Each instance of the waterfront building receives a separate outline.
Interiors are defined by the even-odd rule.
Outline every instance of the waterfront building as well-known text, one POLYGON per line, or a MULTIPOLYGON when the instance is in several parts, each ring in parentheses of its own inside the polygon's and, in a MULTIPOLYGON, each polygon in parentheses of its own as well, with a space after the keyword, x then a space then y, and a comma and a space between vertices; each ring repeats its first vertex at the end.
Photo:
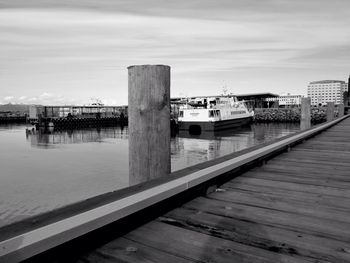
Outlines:
POLYGON ((333 102, 336 104, 340 104, 344 103, 344 101, 343 94, 347 87, 347 83, 345 81, 337 80, 324 80, 320 81, 316 81, 310 82, 307 88, 307 96, 311 98, 311 104, 313 105, 317 105, 321 104, 324 105, 328 102, 333 102))
POLYGON ((267 101, 277 101, 279 106, 283 107, 292 106, 300 106, 301 104, 301 99, 305 96, 301 95, 292 95, 289 93, 286 95, 281 95, 277 97, 272 98, 268 98, 267 101))
POLYGON ((189 102, 200 102, 207 98, 208 97, 223 98, 229 96, 234 96, 240 101, 241 101, 245 102, 249 109, 250 108, 266 108, 270 107, 275 100, 267 100, 269 99, 278 97, 278 95, 273 93, 265 92, 263 93, 259 93, 241 94, 233 94, 231 93, 227 95, 202 96, 182 97, 175 97, 171 98, 171 104, 175 105, 178 104, 178 105, 185 104, 189 102))

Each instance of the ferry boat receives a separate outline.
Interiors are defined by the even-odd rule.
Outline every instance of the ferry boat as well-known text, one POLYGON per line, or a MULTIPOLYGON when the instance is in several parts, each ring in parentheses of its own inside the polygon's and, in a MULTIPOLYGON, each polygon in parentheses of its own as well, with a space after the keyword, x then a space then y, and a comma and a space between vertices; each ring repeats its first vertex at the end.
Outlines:
POLYGON ((217 97, 210 97, 198 99, 188 102, 179 108, 178 124, 180 130, 187 130, 198 133, 202 131, 215 131, 239 127, 247 124, 251 122, 254 114, 253 111, 249 111, 244 102, 238 101, 236 97, 229 95, 231 96, 217 97))

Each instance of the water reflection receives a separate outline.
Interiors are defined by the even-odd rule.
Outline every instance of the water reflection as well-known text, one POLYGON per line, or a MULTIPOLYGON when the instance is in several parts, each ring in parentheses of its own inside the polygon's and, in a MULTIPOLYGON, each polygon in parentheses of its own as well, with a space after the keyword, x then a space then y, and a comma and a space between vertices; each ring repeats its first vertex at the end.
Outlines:
POLYGON ((80 129, 70 130, 54 130, 54 128, 44 128, 37 130, 33 128, 31 129, 26 129, 26 137, 33 147, 47 148, 51 148, 55 145, 64 144, 76 144, 80 143, 101 142, 106 139, 128 139, 128 130, 127 126, 119 126, 117 127, 109 127, 103 128, 99 127, 95 128, 80 129))
POLYGON ((177 137, 173 139, 171 144, 172 160, 172 170, 177 170, 202 162, 214 159, 230 153, 236 152, 243 149, 254 146, 261 143, 290 134, 299 130, 299 124, 287 123, 267 123, 263 124, 256 124, 238 129, 216 132, 203 132, 198 135, 191 134, 187 131, 181 131, 177 137))
MULTIPOLYGON (((178 170, 198 163, 214 159, 230 153, 238 151, 295 132, 300 128, 299 124, 289 123, 265 123, 245 126, 237 129, 214 132, 203 132, 200 134, 192 134, 187 131, 181 131, 173 137, 171 139, 172 171, 178 170)), ((94 128, 70 130, 38 129, 26 129, 26 139, 30 142, 31 146, 44 149, 51 149, 65 144, 98 143, 104 142, 109 139, 117 139, 128 140, 128 127, 119 127, 94 128)))
MULTIPOLYGON (((104 193, 129 186, 130 182, 128 170, 128 127, 115 127, 69 130, 36 130, 25 125, 0 126, 0 144, 2 148, 7 150, 0 151, 0 226, 40 213, 104 193)), ((300 129, 298 124, 256 124, 241 129, 197 135, 191 135, 185 132, 181 132, 171 139, 171 163, 173 171, 222 156, 264 142, 292 133, 300 129)))
POLYGON ((0 153, 0 227, 15 221, 92 197, 101 194, 129 186, 128 169, 128 151, 127 126, 122 131, 121 127, 94 129, 85 129, 70 131, 35 130, 25 125, 10 127, 0 127, 0 144, 3 149, 0 153))

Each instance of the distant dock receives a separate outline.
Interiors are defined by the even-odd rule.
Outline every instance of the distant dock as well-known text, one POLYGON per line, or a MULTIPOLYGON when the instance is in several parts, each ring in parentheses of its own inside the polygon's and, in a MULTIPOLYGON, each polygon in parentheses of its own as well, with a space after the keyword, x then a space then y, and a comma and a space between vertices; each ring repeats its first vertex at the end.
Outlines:
MULTIPOLYGON (((44 128, 67 129, 89 128, 94 127, 104 127, 120 125, 121 126, 128 126, 128 106, 31 106, 29 109, 29 117, 23 117, 23 122, 27 121, 38 128, 40 127, 44 128)), ((176 118, 171 118, 170 123, 172 134, 178 132, 178 126, 176 118)))
POLYGON ((29 122, 40 127, 70 128, 90 127, 101 126, 126 125, 128 124, 127 110, 127 106, 107 106, 93 105, 91 106, 31 106, 29 109, 29 122))
POLYGON ((27 119, 27 114, 26 114, 22 112, 2 111, 0 111, 0 124, 17 123, 25 123, 27 119))
POLYGON ((0 116, 0 124, 17 123, 25 123, 27 118, 26 116, 0 116))

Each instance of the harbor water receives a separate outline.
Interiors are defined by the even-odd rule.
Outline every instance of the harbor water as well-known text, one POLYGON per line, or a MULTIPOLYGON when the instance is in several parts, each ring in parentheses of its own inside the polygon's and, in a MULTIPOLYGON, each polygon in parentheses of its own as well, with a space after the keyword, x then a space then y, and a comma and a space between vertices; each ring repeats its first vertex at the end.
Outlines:
MULTIPOLYGON (((95 128, 60 131, 39 131, 28 125, 0 125, 0 144, 2 149, 0 153, 0 227, 22 219, 108 192, 127 187, 129 186, 128 165, 128 127, 95 128)), ((203 133, 199 135, 191 135, 186 132, 181 132, 171 139, 171 158, 172 172, 177 170, 253 146, 299 131, 299 124, 285 123, 270 123, 268 124, 254 124, 248 127, 217 133, 203 133)))

